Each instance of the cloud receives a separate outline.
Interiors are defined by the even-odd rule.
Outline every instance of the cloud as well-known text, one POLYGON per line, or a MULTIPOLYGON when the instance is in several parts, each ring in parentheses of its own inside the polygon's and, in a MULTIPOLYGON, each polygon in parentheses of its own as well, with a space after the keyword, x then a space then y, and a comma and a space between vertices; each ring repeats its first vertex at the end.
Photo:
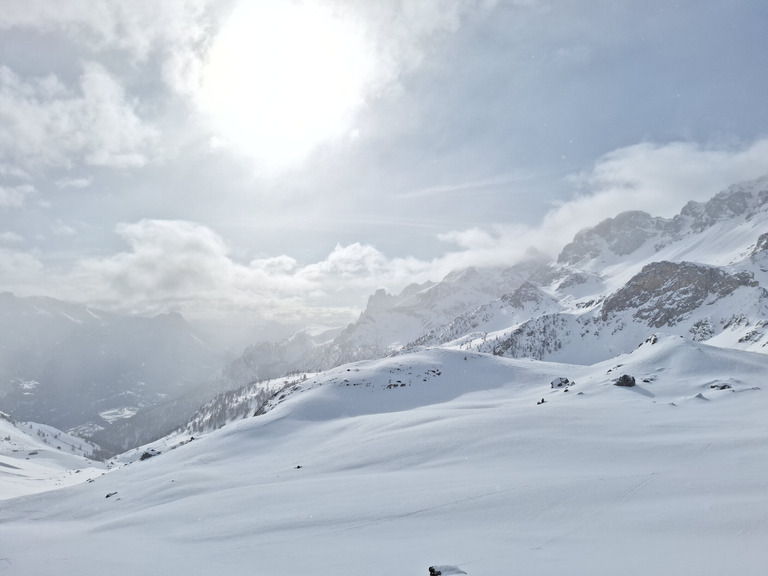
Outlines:
POLYGON ((73 292, 70 296, 95 302, 104 307, 143 313, 161 312, 170 309, 180 309, 194 317, 239 314, 249 311, 262 317, 277 316, 298 310, 295 299, 309 288, 303 280, 293 278, 291 260, 286 257, 255 261, 247 266, 231 259, 226 242, 211 229, 193 222, 165 220, 142 220, 136 223, 119 225, 115 231, 128 243, 129 250, 107 257, 81 260, 71 275, 71 284, 79 287, 79 296, 73 292))
POLYGON ((125 168, 145 165, 159 151, 158 132, 143 122, 136 112, 136 103, 127 98, 121 85, 100 65, 86 62, 77 88, 73 90, 67 87, 54 75, 24 79, 6 66, 0 66, 0 160, 25 167, 68 167, 79 161, 89 165, 125 168))
POLYGON ((58 219, 52 224, 51 231, 57 236, 63 237, 74 236, 77 234, 77 229, 67 224, 59 219, 58 219))
POLYGON ((93 182, 93 178, 89 176, 90 177, 72 178, 63 178, 56 181, 56 185, 61 189, 73 188, 78 189, 90 187, 93 182))
POLYGON ((9 245, 22 243, 24 239, 22 236, 16 233, 9 231, 4 232, 0 233, 0 243, 9 245))
POLYGON ((153 0, 134 0, 129 3, 98 0, 79 0, 75 2, 53 2, 49 0, 6 0, 0 13, 0 29, 31 29, 47 33, 65 33, 76 42, 95 52, 118 50, 125 52, 136 62, 146 61, 154 53, 161 60, 161 75, 165 82, 178 93, 187 94, 199 84, 200 68, 219 16, 227 11, 230 0, 175 0, 171 2, 157 2, 153 0))
POLYGON ((758 178, 768 173, 768 137, 739 148, 708 148, 691 142, 674 142, 666 144, 644 143, 618 149, 601 157, 590 171, 573 176, 570 180, 579 191, 574 198, 551 211, 544 220, 543 227, 551 231, 563 230, 570 234, 575 225, 582 227, 588 226, 626 210, 643 210, 655 216, 671 217, 678 213, 685 203, 691 200, 703 202, 735 183, 758 178))
POLYGON ((388 258, 372 246, 358 243, 336 247, 327 257, 318 262, 302 265, 287 255, 241 263, 233 258, 225 241, 210 228, 193 222, 164 220, 143 220, 135 223, 118 225, 116 231, 128 245, 128 250, 106 257, 81 260, 65 278, 58 280, 59 290, 58 297, 88 302, 105 308, 142 313, 155 313, 174 309, 196 318, 235 317, 251 314, 255 320, 276 320, 286 322, 348 322, 354 318, 370 292, 382 286, 395 290, 430 273, 432 264, 414 259, 388 258))
POLYGON ((370 87, 374 93, 398 87, 401 75, 419 67, 429 52, 431 43, 437 35, 456 32, 470 15, 488 12, 498 3, 494 0, 433 0, 382 2, 358 2, 347 0, 337 0, 336 5, 352 14, 362 22, 377 54, 377 77, 370 87))
POLYGON ((35 190, 33 186, 27 184, 23 185, 15 186, 12 187, 0 186, 0 210, 12 208, 20 208, 24 206, 27 196, 35 192, 35 190))
POLYGON ((221 272, 227 261, 225 244, 221 238, 212 231, 202 226, 182 221, 143 220, 134 224, 118 225, 117 232, 129 245, 132 251, 118 254, 112 258, 87 260, 81 264, 83 270, 101 275, 119 296, 128 300, 141 300, 154 296, 162 300, 176 294, 183 298, 196 293, 204 293, 217 284, 217 274, 221 272))
POLYGON ((357 2, 350 0, 308 0, 293 2, 262 0, 258 2, 237 2, 228 18, 212 38, 199 70, 200 89, 192 99, 212 133, 211 148, 248 157, 253 170, 262 175, 280 175, 304 162, 319 148, 331 142, 352 142, 360 134, 356 125, 360 113, 384 93, 401 90, 401 77, 421 64, 436 36, 455 32, 470 14, 487 10, 496 2, 476 0, 436 0, 380 2, 357 2))
MULTIPOLYGON (((22 251, 9 248, 0 247, 0 276, 3 280, 0 290, 7 290, 17 292, 25 295, 38 294, 40 285, 46 280, 50 279, 39 257, 39 253, 35 251, 22 251)), ((8 243, 16 243, 17 237, 12 233, 3 233, 3 240, 8 243)))
MULTIPOLYGON (((158 151, 159 136, 143 122, 136 106, 116 80, 122 72, 161 81, 174 92, 185 97, 201 113, 189 123, 209 133, 217 150, 246 155, 259 174, 278 174, 301 163, 320 145, 356 134, 356 115, 383 91, 398 89, 401 75, 420 66, 436 35, 455 32, 470 15, 490 10, 497 2, 489 0, 435 0, 364 3, 347 0, 262 1, 255 3, 239 0, 201 0, 110 2, 91 0, 64 3, 41 0, 7 0, 0 15, 0 29, 32 30, 62 36, 86 50, 85 59, 116 63, 113 54, 128 55, 129 69, 102 69, 100 75, 86 70, 78 93, 55 76, 23 80, 23 93, 0 84, 0 99, 17 108, 27 129, 6 130, 8 137, 24 136, 18 156, 30 157, 45 136, 57 146, 38 158, 52 166, 75 161, 71 154, 82 151, 87 164, 124 167, 142 166, 158 151), (62 133, 51 119, 54 101, 63 114, 62 123, 78 132, 66 147, 61 140, 62 133), (41 84, 47 82, 58 94, 42 93, 41 84), (96 111, 96 118, 85 117, 84 108, 96 111), (93 146, 78 141, 85 136, 92 137, 93 146), (93 128, 87 129, 80 121, 92 121, 93 128), (105 132, 107 125, 119 128, 105 132)), ((0 162, 7 143, 0 133, 0 162)))
POLYGON ((486 229, 474 228, 440 234, 439 239, 456 246, 458 250, 446 254, 434 263, 434 268, 442 270, 465 266, 504 266, 529 258, 533 251, 555 256, 581 230, 628 210, 643 210, 654 216, 673 217, 690 200, 703 202, 733 184, 758 178, 768 173, 768 139, 761 139, 741 148, 709 148, 687 142, 674 142, 665 144, 643 143, 614 150, 600 158, 590 170, 568 177, 568 183, 576 189, 572 198, 553 207, 537 225, 497 225, 486 229))

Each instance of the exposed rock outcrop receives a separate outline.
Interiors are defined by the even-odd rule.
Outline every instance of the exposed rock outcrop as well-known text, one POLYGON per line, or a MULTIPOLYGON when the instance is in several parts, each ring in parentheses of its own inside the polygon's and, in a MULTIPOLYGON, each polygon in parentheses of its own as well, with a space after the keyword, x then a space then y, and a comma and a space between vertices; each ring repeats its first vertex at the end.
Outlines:
POLYGON ((700 265, 688 262, 677 263, 662 261, 647 265, 622 288, 606 299, 602 308, 602 319, 607 320, 612 314, 631 309, 635 311, 633 316, 656 328, 667 325, 674 325, 706 302, 711 302, 731 294, 739 287, 746 286, 754 287, 759 285, 748 272, 730 274, 717 267, 700 265))

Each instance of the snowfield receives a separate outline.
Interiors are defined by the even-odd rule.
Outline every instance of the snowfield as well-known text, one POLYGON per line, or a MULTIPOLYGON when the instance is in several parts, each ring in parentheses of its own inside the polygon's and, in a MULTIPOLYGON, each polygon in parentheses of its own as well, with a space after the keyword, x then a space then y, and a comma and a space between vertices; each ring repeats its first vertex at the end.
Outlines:
MULTIPOLYGON (((192 441, 177 438, 151 445, 162 454, 140 461, 136 451, 130 464, 117 466, 91 482, 0 501, 0 573, 32 575, 212 574, 426 576, 430 565, 473 576, 507 574, 544 575, 765 575, 768 564, 768 440, 767 355, 712 347, 675 336, 662 336, 610 361, 587 366, 511 359, 440 348, 343 366, 307 379, 273 401, 265 415, 247 418, 192 441), (635 388, 612 385, 624 373, 636 377, 635 388), (561 375, 574 382, 567 388, 550 388, 550 382, 561 375)), ((14 470, 0 466, 1 479, 14 470)))

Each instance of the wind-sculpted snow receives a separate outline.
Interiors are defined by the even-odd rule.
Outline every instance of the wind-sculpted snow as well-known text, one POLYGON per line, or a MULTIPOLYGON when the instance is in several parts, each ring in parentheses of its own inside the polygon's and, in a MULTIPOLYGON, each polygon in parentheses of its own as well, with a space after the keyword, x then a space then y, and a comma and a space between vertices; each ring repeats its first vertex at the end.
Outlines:
POLYGON ((622 574, 763 575, 768 558, 764 544, 768 536, 768 432, 763 424, 768 402, 763 384, 768 356, 696 344, 682 337, 659 334, 639 341, 632 352, 589 366, 511 359, 439 349, 349 365, 309 377, 262 415, 241 420, 193 440, 141 448, 156 455, 140 461, 141 451, 124 456, 129 465, 116 466, 91 482, 2 502, 0 509, 0 559, 5 573, 71 576, 157 574, 262 574, 332 576, 342 574, 428 574, 428 567, 475 576, 511 571, 532 576, 622 574), (613 386, 624 373, 636 379, 633 388, 613 386), (568 386, 552 388, 550 381, 568 377, 568 386))

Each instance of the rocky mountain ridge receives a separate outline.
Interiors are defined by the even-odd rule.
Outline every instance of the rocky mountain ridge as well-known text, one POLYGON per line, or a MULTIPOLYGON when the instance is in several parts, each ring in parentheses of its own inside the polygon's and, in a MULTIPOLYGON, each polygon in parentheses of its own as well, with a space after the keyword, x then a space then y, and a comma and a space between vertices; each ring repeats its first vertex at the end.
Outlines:
MULTIPOLYGON (((630 352, 657 330, 720 346, 768 354, 768 294, 765 288, 768 276, 768 179, 734 185, 705 203, 688 202, 677 216, 667 219, 636 211, 625 212, 578 233, 554 262, 533 261, 502 270, 473 270, 452 274, 441 282, 407 288, 397 296, 378 290, 359 319, 329 343, 313 346, 292 369, 314 371, 364 359, 403 354, 434 346, 519 358, 590 364, 630 352)), ((248 390, 249 410, 254 408, 253 400, 266 387, 252 384, 248 390)), ((236 405, 208 407, 209 411, 238 413, 236 405)), ((272 347, 279 352, 281 343, 272 347)))
MULTIPOLYGON (((730 187, 705 203, 688 202, 674 218, 654 217, 639 211, 625 212, 578 233, 554 261, 535 259, 503 269, 469 269, 453 272, 441 281, 410 285, 397 294, 375 291, 357 321, 338 331, 303 331, 279 343, 257 343, 248 347, 241 356, 209 377, 204 388, 179 396, 166 406, 156 405, 119 419, 110 428, 112 436, 104 439, 118 450, 144 443, 175 429, 192 431, 210 429, 259 412, 262 405, 308 375, 349 363, 411 353, 432 346, 518 358, 590 364, 630 352, 650 334, 661 331, 721 347, 768 353, 768 231, 768 177, 730 187)), ((66 315, 86 314, 90 312, 72 310, 66 315)))

